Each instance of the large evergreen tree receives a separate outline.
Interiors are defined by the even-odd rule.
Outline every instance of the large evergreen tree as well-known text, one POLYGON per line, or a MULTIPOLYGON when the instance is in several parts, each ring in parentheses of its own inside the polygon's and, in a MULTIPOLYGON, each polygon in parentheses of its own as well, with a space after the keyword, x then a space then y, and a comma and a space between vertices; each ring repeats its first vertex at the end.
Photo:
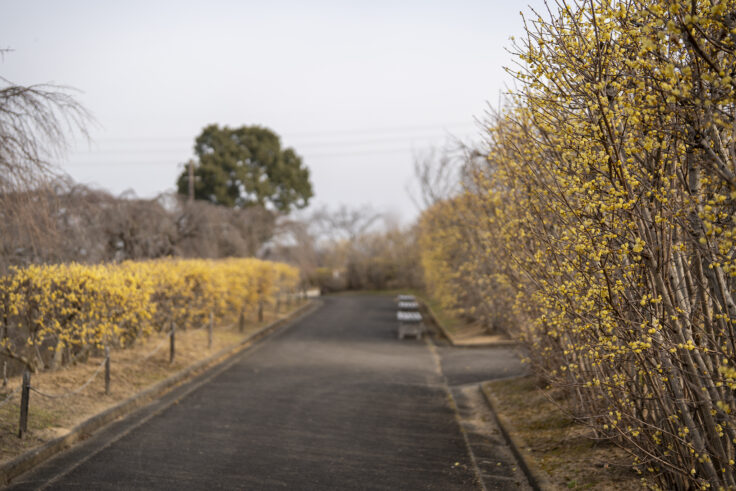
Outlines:
MULTIPOLYGON (((309 178, 309 169, 303 165, 301 157, 291 148, 282 148, 279 136, 269 129, 261 126, 243 126, 239 128, 220 127, 216 124, 205 127, 195 142, 195 152, 198 158, 194 168, 194 198, 226 206, 241 208, 256 205, 288 213, 292 208, 304 208, 313 194, 312 186, 309 178)), ((189 183, 189 174, 186 168, 177 180, 178 192, 187 195, 189 183)))

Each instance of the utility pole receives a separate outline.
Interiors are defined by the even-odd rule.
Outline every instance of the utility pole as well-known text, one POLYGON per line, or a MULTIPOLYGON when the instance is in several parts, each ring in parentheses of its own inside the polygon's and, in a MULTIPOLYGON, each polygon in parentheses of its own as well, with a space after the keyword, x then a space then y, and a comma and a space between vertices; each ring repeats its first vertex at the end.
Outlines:
POLYGON ((188 163, 188 200, 191 204, 194 200, 194 160, 190 159, 188 163))

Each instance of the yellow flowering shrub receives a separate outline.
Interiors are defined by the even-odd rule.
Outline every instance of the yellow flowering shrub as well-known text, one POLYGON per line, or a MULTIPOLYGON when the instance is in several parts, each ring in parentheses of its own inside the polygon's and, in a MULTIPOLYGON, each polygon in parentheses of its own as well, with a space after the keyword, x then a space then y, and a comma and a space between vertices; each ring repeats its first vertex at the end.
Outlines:
POLYGON ((18 360, 34 369, 77 357, 106 345, 124 346, 155 330, 168 330, 172 322, 181 327, 198 327, 208 321, 211 313, 217 321, 236 318, 241 311, 251 309, 260 302, 273 304, 277 295, 295 292, 299 281, 299 271, 292 266, 249 258, 231 258, 219 260, 191 259, 167 259, 147 261, 129 261, 118 264, 86 265, 79 264, 39 265, 11 269, 10 273, 0 279, 0 330, 0 349, 5 355, 18 360))
POLYGON ((501 247, 489 248, 500 238, 490 233, 488 228, 479 226, 478 213, 487 204, 474 195, 467 193, 452 199, 440 201, 422 214, 419 225, 419 242, 420 258, 428 292, 446 310, 473 320, 481 320, 488 330, 497 330, 507 332, 515 328, 515 319, 511 312, 515 293, 510 280, 515 274, 505 265, 501 247))
POLYGON ((463 262, 486 279, 462 273, 475 289, 493 291, 500 278, 515 291, 516 335, 526 343, 533 366, 551 382, 569 388, 579 401, 580 417, 631 451, 647 485, 665 489, 736 488, 736 435, 735 400, 736 324, 736 78, 736 0, 597 0, 561 3, 551 19, 527 18, 525 36, 514 48, 520 64, 513 72, 518 84, 507 109, 488 122, 489 155, 465 193, 473 196, 473 213, 441 203, 446 218, 433 221, 434 210, 427 211, 423 253, 430 259, 427 279, 437 291, 454 287, 463 262), (451 274, 443 274, 433 257, 452 258, 451 274), (457 227, 473 229, 462 233, 476 241, 455 238, 457 227), (433 235, 447 250, 431 244, 433 235))

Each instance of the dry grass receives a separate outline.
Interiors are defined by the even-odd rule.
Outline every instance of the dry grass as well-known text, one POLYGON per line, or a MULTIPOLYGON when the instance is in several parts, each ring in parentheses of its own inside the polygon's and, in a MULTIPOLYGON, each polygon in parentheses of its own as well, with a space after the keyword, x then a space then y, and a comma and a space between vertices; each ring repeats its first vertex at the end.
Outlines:
POLYGON ((552 483, 560 489, 631 490, 643 489, 640 478, 632 469, 630 456, 609 441, 595 441, 592 429, 575 421, 571 416, 571 403, 562 391, 542 389, 534 376, 495 381, 486 383, 498 402, 498 410, 513 427, 513 431, 525 442, 526 449, 540 468, 547 473, 552 483))
MULTIPOLYGON (((22 440, 18 438, 20 394, 15 395, 10 403, 0 408, 0 464, 5 462, 52 439, 67 434, 74 426, 185 368, 216 353, 224 348, 237 344, 246 336, 278 318, 274 312, 265 312, 263 323, 258 323, 255 318, 246 319, 244 332, 240 333, 237 326, 214 328, 212 348, 207 348, 207 329, 194 329, 178 330, 176 334, 176 356, 173 363, 169 364, 169 342, 167 334, 157 333, 127 349, 111 351, 111 388, 109 396, 104 393, 104 374, 101 370, 88 386, 78 394, 60 399, 49 399, 34 392, 30 393, 28 432, 22 440), (158 348, 152 356, 144 358, 158 348)), ((51 394, 62 394, 79 388, 93 375, 103 361, 102 356, 91 357, 87 362, 55 371, 43 372, 32 376, 31 385, 40 391, 51 394)), ((21 385, 21 377, 11 377, 6 390, 0 389, 0 402, 5 400, 7 394, 21 385)))
POLYGON ((495 333, 489 333, 487 329, 481 322, 475 321, 471 322, 456 313, 443 308, 439 303, 426 294, 417 296, 429 312, 429 317, 434 319, 434 322, 440 325, 448 335, 455 346, 494 345, 513 344, 513 340, 509 336, 504 333, 499 332, 495 333))

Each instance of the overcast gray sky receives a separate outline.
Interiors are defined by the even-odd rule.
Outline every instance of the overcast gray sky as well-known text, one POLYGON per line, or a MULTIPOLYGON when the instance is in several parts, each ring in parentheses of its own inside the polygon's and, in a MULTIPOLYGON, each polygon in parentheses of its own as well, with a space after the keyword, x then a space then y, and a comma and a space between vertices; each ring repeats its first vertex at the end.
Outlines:
POLYGON ((448 135, 477 140, 480 131, 473 118, 482 117, 487 103, 497 104, 500 92, 512 82, 502 68, 510 64, 509 37, 523 33, 519 11, 542 5, 542 1, 364 1, 360 2, 234 1, 72 1, 0 0, 0 47, 13 49, 0 60, 0 75, 18 84, 49 82, 76 87, 80 100, 99 122, 92 130, 92 144, 79 144, 60 165, 76 180, 118 193, 131 189, 139 196, 149 197, 172 188, 183 163, 191 157, 194 138, 207 123, 235 126, 258 124, 268 126, 282 136, 283 144, 294 147, 311 171, 316 204, 367 204, 410 221, 417 213, 404 188, 412 177, 412 154, 443 144, 448 135))

